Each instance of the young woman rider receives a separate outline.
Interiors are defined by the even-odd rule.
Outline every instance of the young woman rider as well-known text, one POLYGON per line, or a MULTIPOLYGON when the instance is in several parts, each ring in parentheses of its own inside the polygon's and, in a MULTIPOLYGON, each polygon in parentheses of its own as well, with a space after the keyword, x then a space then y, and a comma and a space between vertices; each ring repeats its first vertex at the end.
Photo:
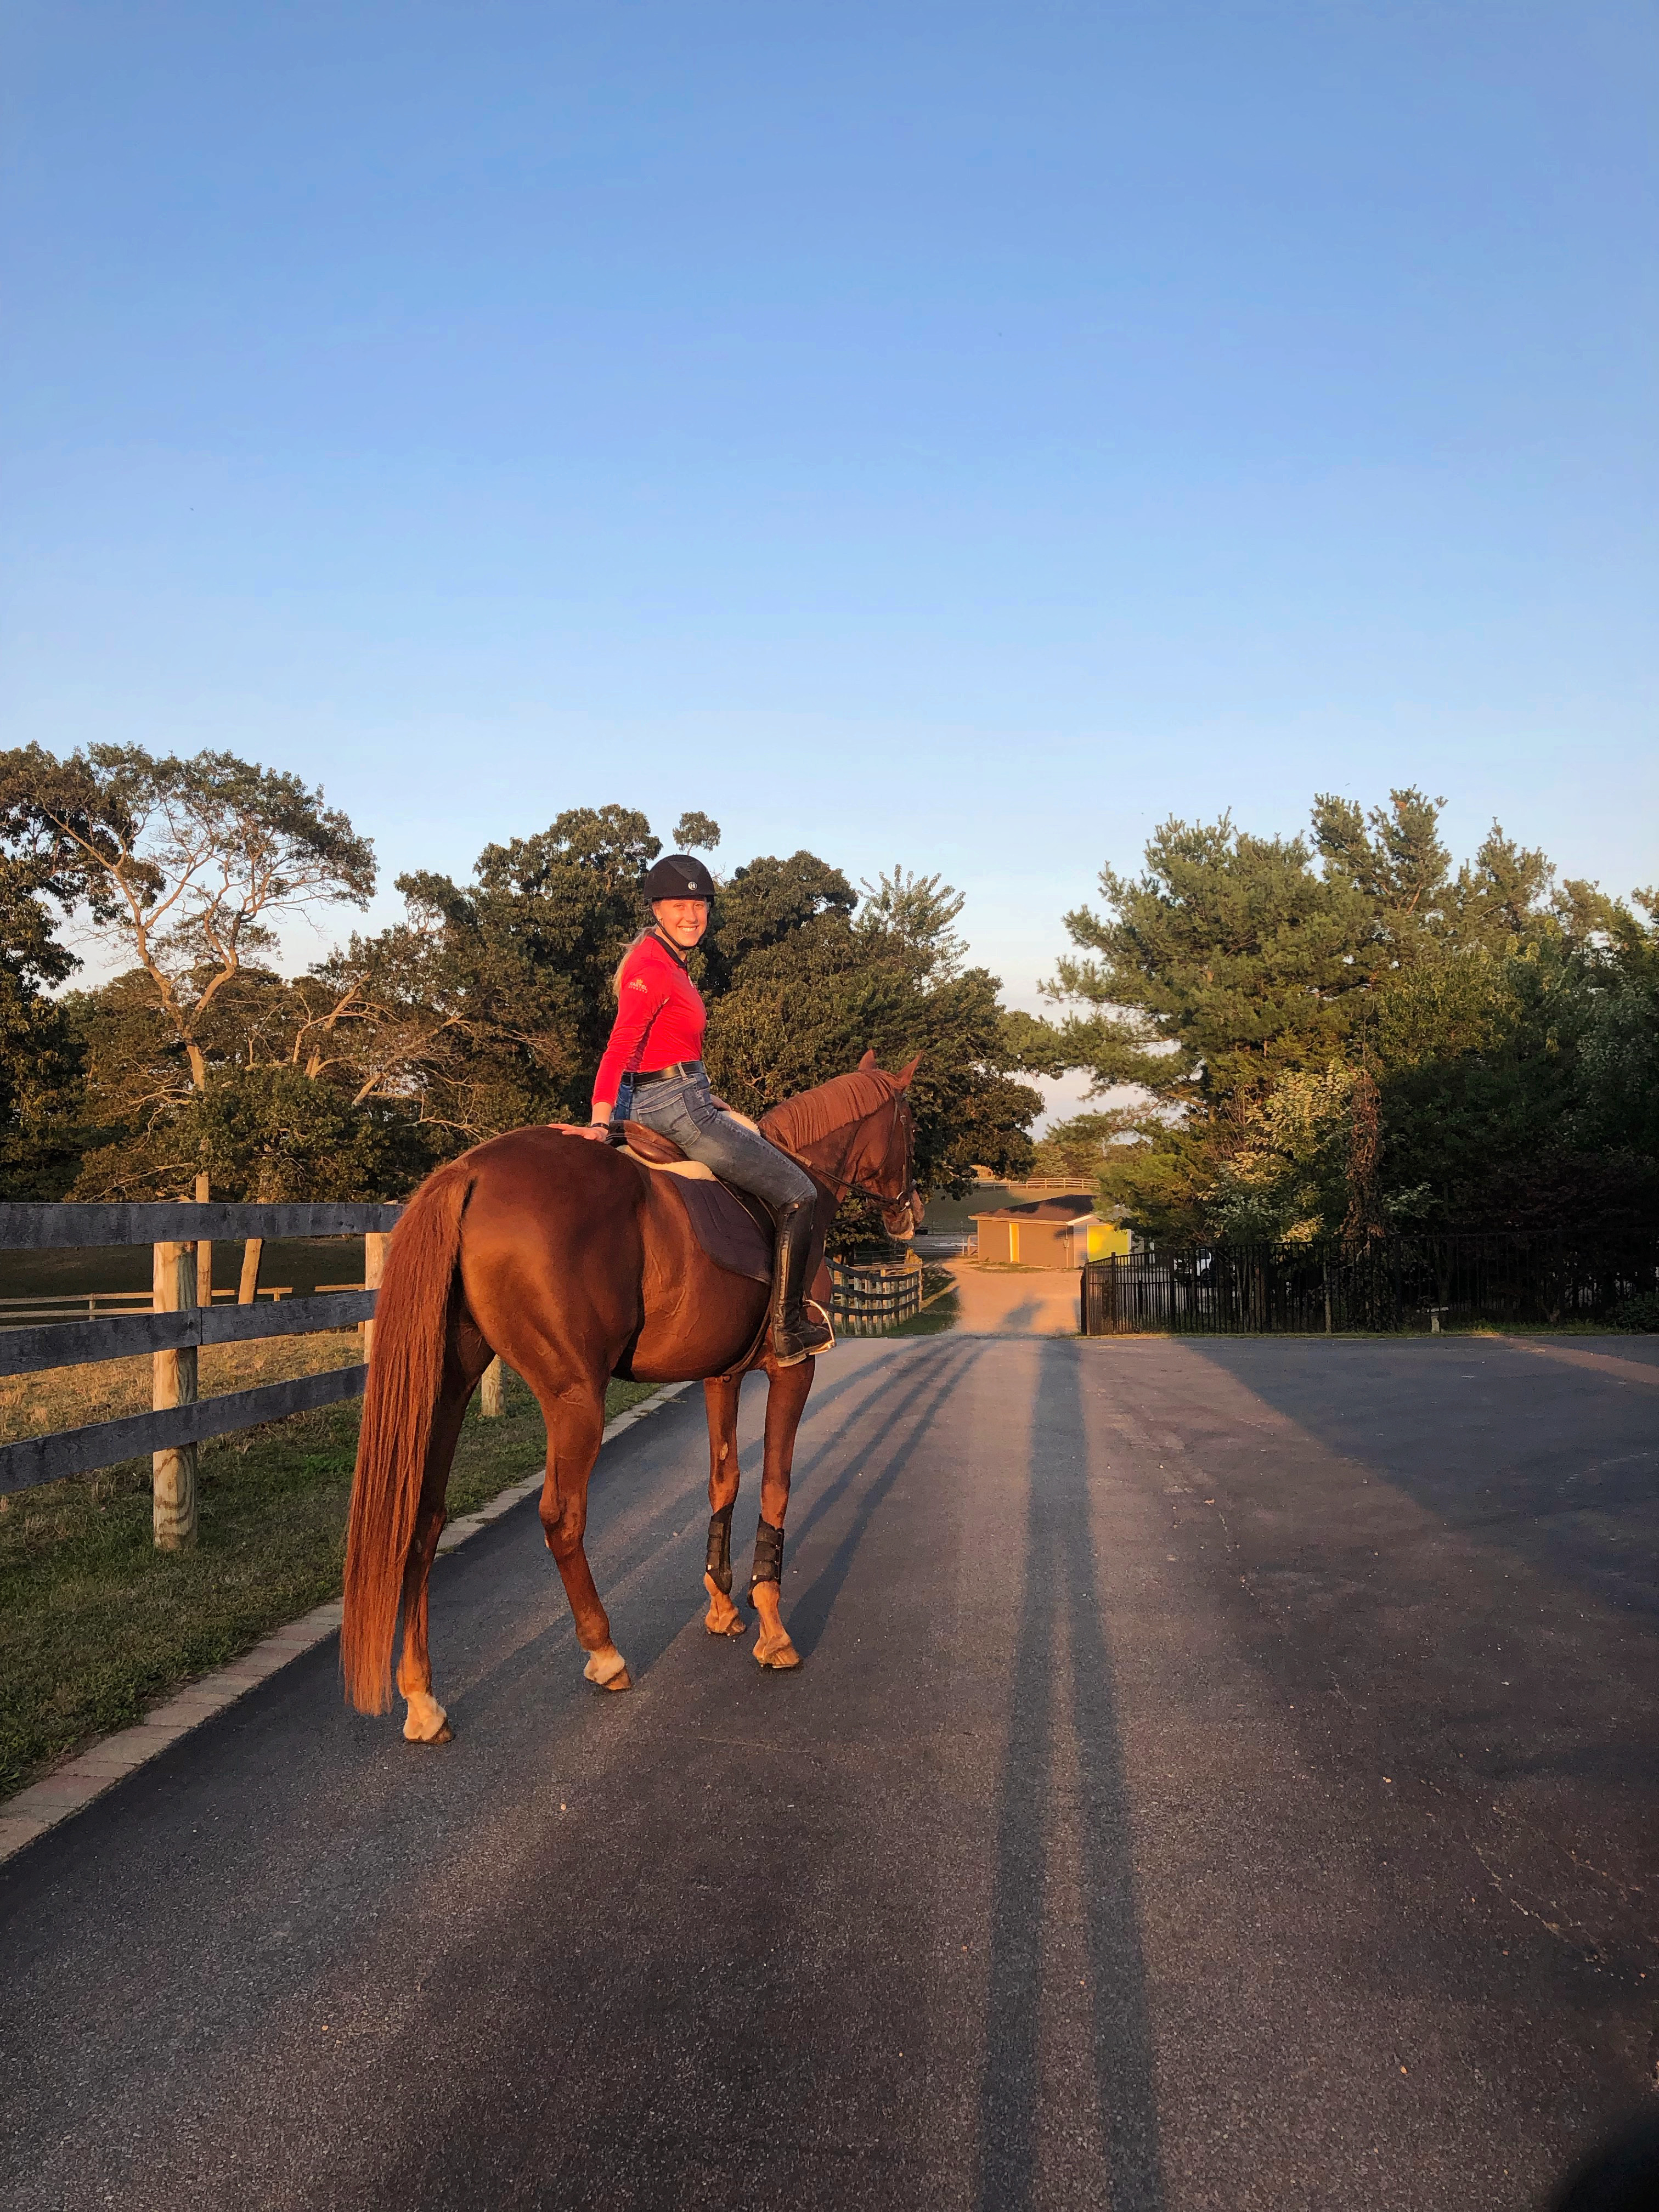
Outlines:
POLYGON ((631 945, 617 974, 618 1011, 595 1085, 590 1137, 604 1139, 612 1118, 625 1115, 667 1136, 721 1178, 763 1199, 777 1225, 771 1324, 774 1355, 779 1365, 788 1367, 829 1347, 833 1332, 804 1306, 805 1274, 814 1222, 817 1188, 794 1161, 714 1099, 701 1059, 706 1022, 704 1005, 687 971, 690 955, 706 933, 715 887, 703 863, 693 857, 673 855, 659 861, 646 877, 644 890, 653 913, 653 926, 631 945))

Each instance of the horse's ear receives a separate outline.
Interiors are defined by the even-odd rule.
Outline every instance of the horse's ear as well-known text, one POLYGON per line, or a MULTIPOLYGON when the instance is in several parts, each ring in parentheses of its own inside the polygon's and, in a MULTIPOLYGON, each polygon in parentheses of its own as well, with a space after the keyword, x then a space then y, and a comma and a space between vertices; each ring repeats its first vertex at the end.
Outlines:
POLYGON ((873 1048, 867 1048, 862 1057, 859 1064, 859 1072, 867 1072, 877 1067, 877 1058, 873 1048))
POLYGON ((919 1052, 906 1066, 896 1073, 893 1079, 900 1089, 908 1087, 923 1055, 919 1052))

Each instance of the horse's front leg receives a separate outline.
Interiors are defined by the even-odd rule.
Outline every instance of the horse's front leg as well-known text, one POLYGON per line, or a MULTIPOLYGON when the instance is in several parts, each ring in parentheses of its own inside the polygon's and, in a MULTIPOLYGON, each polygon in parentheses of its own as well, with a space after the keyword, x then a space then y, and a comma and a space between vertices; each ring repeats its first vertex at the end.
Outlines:
POLYGON ((753 1657, 763 1667, 788 1670, 799 1665, 800 1658, 780 1619, 784 1522, 787 1508, 795 1437, 813 1377, 815 1361, 810 1358, 780 1370, 768 1362, 769 1389, 764 1433, 764 1457, 760 1518, 757 1528, 750 1595, 761 1623, 753 1657))
POLYGON ((704 1383, 710 1455, 708 1492, 711 1513, 704 1583, 710 1601, 704 1622, 709 1634, 736 1638, 745 1632, 743 1615, 732 1599, 731 1522, 739 1481, 737 1430, 741 1377, 740 1374, 710 1379, 704 1383))

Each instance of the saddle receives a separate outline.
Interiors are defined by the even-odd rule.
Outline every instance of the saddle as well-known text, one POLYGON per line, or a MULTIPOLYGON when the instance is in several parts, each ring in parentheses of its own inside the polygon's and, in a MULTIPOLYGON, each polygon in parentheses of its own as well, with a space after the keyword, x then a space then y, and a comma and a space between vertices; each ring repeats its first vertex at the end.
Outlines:
POLYGON ((642 1167, 670 1176, 702 1249, 709 1260, 726 1271, 769 1285, 772 1280, 775 1230, 764 1202, 719 1180, 707 1165, 690 1159, 672 1139, 634 1121, 611 1124, 611 1142, 642 1167))

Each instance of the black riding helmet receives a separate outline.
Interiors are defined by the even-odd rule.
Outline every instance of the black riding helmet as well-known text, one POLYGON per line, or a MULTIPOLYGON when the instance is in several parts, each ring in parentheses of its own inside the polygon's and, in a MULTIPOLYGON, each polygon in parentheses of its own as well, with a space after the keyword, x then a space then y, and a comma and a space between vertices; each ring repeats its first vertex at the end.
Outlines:
POLYGON ((716 893, 713 879, 703 862, 693 856, 677 854, 660 858, 647 874, 642 888, 647 902, 678 898, 693 898, 712 902, 716 893))

